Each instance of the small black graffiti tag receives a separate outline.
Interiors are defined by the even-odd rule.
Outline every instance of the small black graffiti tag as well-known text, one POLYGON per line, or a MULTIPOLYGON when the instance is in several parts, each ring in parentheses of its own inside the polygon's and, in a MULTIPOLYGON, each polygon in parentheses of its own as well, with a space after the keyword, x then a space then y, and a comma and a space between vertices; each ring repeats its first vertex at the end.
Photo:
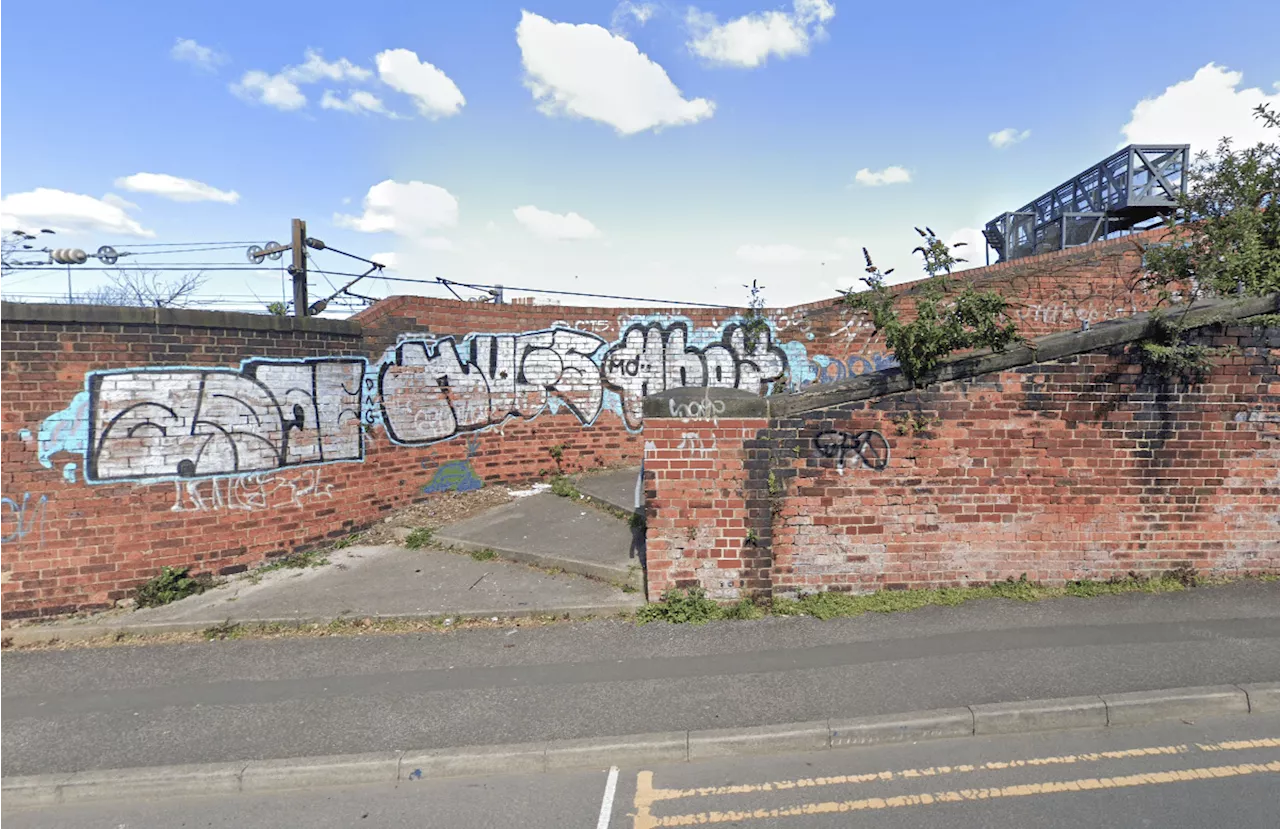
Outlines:
POLYGON ((890 449, 887 440, 881 433, 871 430, 861 432, 856 435, 840 431, 828 430, 818 433, 815 437, 815 446, 822 457, 836 459, 838 471, 842 474, 847 461, 878 471, 884 470, 888 465, 890 458, 890 449))

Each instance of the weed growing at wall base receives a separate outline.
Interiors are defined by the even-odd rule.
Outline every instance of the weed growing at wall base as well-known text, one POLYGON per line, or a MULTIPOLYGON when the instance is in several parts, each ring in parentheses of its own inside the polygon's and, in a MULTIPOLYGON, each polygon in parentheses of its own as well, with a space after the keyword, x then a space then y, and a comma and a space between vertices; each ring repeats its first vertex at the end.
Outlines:
POLYGON ((404 544, 407 548, 416 550, 424 547, 430 544, 433 538, 433 530, 426 528, 415 528, 405 537, 404 544))
POLYGON ((205 574, 190 576, 188 567, 175 568, 166 566, 161 572, 147 581, 138 588, 135 596, 137 608, 161 606, 205 591, 213 585, 212 576, 205 574))

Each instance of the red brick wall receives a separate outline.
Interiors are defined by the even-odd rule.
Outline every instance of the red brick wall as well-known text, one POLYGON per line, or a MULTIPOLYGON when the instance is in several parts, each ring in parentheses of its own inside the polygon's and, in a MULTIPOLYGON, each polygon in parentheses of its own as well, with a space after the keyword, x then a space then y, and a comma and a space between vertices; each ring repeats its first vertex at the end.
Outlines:
MULTIPOLYGON (((641 453, 637 416, 640 387, 629 371, 650 372, 649 392, 660 391, 663 362, 674 368, 687 354, 670 322, 684 320, 703 355, 717 348, 735 382, 756 392, 767 388, 765 362, 785 365, 790 388, 841 379, 886 365, 883 345, 872 341, 864 319, 831 300, 768 312, 773 327, 759 355, 742 355, 742 343, 715 344, 739 312, 732 309, 661 309, 482 304, 395 296, 354 317, 355 327, 317 325, 305 330, 246 323, 235 315, 69 314, 56 309, 40 317, 6 305, 3 327, 2 479, 3 616, 7 619, 109 606, 165 565, 193 565, 197 571, 228 573, 275 555, 318 544, 371 523, 390 510, 428 496, 424 489, 535 479, 551 474, 637 461, 641 453), (280 407, 280 423, 268 429, 257 416, 223 409, 219 415, 262 430, 267 445, 304 454, 277 468, 252 472, 183 479, 178 467, 195 449, 176 445, 162 451, 121 442, 90 465, 84 446, 68 445, 41 458, 42 428, 64 437, 87 428, 69 409, 91 372, 150 369, 157 373, 107 381, 119 399, 163 391, 169 404, 189 406, 201 387, 173 392, 202 367, 236 371, 244 360, 294 360, 341 357, 367 359, 364 389, 346 388, 323 367, 301 370, 311 383, 325 373, 328 390, 300 421, 290 423, 291 406, 280 407), (438 422, 445 409, 462 418, 469 388, 456 370, 447 393, 426 372, 406 371, 398 393, 417 402, 400 416, 422 445, 394 445, 378 422, 358 434, 344 407, 357 413, 378 409, 379 365, 402 337, 455 337, 465 362, 463 337, 476 331, 516 335, 559 325, 598 337, 617 359, 603 372, 628 385, 630 426, 605 405, 588 427, 566 408, 450 436, 438 422), (346 458, 358 445, 363 461, 304 465, 324 451, 346 458), (630 331, 630 325, 656 320, 666 327, 630 331), (102 483, 85 484, 85 473, 96 470, 102 483), (186 379, 161 376, 165 370, 182 370, 186 379), (320 421, 337 432, 319 436, 320 421), (62 411, 69 417, 60 424, 50 419, 62 411), (559 463, 548 449, 562 446, 559 463)), ((996 287, 1014 297, 1029 334, 1106 318, 1143 303, 1128 287, 1138 257, 1128 240, 964 273, 957 281, 996 287)), ((594 404, 589 383, 564 383, 564 397, 594 404)), ((138 417, 124 420, 141 444, 159 431, 138 417)), ((244 438, 235 445, 248 457, 266 451, 264 440, 244 438)), ((529 412, 527 395, 510 395, 514 406, 529 412)), ((213 382, 245 387, 241 379, 218 377, 213 382)), ((542 351, 544 373, 559 363, 542 351)), ((568 346, 557 342, 551 350, 563 357, 568 346)), ((217 443, 212 455, 231 451, 217 443)), ((125 406, 102 410, 119 416, 125 406)))
POLYGON ((649 567, 660 587, 698 583, 722 599, 742 594, 972 585, 1013 577, 1057 584, 1072 580, 1159 574, 1182 566, 1217 575, 1280 572, 1280 329, 1236 326, 1202 337, 1205 342, 1234 349, 1203 384, 1176 384, 1142 369, 1123 346, 768 421, 721 421, 721 425, 650 419, 645 432, 668 438, 645 454, 660 464, 650 479, 649 567), (729 470, 726 484, 690 482, 674 471, 693 459, 687 449, 672 449, 674 435, 698 427, 716 448, 715 468, 729 470), (704 559, 731 560, 735 553, 766 561, 771 578, 730 582, 698 566, 704 559), (689 543, 681 528, 687 524, 712 534, 715 546, 689 543), (747 529, 734 523, 743 508, 753 517, 756 545, 746 544, 747 529), (768 509, 750 509, 753 501, 769 500, 768 509))

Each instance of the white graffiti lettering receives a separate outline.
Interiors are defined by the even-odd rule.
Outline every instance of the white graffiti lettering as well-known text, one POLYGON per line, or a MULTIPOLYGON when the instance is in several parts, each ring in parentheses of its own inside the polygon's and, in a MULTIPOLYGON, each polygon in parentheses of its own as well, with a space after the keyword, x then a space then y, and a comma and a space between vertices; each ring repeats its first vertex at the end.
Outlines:
POLYGON ((296 361, 250 361, 239 371, 219 369, 131 370, 94 373, 89 378, 90 418, 85 477, 92 482, 169 477, 187 478, 266 471, 294 465, 363 458, 363 438, 360 426, 360 391, 365 361, 339 358, 296 361))
POLYGON ((303 507, 307 502, 333 497, 333 484, 321 484, 319 469, 313 467, 284 473, 257 473, 241 476, 232 476, 174 482, 175 498, 171 511, 259 510, 283 506, 303 507))
POLYGON ((642 421, 643 398, 649 395, 683 387, 705 387, 737 388, 762 394, 765 384, 781 377, 787 366, 787 357, 782 350, 772 343, 770 330, 764 329, 749 342, 746 333, 737 323, 727 326, 721 340, 702 349, 690 347, 688 327, 683 323, 649 323, 633 325, 626 330, 620 342, 606 351, 601 362, 605 383, 621 394, 623 418, 629 427, 637 429, 642 421))
POLYGON ((511 417, 536 418, 549 404, 553 396, 565 404, 583 424, 593 422, 603 406, 603 393, 599 370, 591 357, 605 342, 594 334, 559 328, 517 335, 471 335, 459 345, 452 338, 402 343, 396 348, 394 360, 383 364, 378 381, 383 424, 391 438, 398 443, 417 445, 431 443, 502 422, 511 417))

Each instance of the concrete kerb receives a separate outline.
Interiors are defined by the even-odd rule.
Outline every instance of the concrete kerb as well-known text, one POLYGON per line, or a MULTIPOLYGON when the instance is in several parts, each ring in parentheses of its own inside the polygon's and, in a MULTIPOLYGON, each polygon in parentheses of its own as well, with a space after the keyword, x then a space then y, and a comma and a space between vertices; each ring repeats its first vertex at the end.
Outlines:
POLYGON ((644 586, 642 573, 637 570, 626 570, 557 555, 548 555, 472 541, 436 532, 433 541, 442 547, 471 552, 491 551, 501 558, 548 569, 556 569, 612 584, 625 585, 641 590, 644 586))
POLYGON ((217 621, 205 620, 126 624, 23 625, 4 629, 0 635, 13 647, 62 642, 77 642, 126 635, 148 636, 181 633, 198 633, 227 623, 249 629, 269 627, 291 628, 322 627, 335 622, 350 622, 367 619, 379 622, 433 623, 451 619, 458 623, 474 620, 514 620, 539 617, 576 618, 604 617, 635 610, 643 602, 638 598, 629 597, 615 603, 567 606, 550 609, 529 608, 485 610, 470 610, 464 613, 436 612, 420 614, 358 614, 335 617, 306 617, 235 619, 217 621))
POLYGON ((933 711, 733 729, 699 730, 515 744, 183 766, 110 770, 2 778, 0 788, 5 808, 25 808, 127 797, 172 797, 219 793, 276 791, 369 783, 407 784, 422 779, 545 772, 625 764, 687 762, 716 757, 769 754, 1002 733, 1036 732, 1092 726, 1117 726, 1157 721, 1280 711, 1280 682, 1176 689, 1075 698, 980 705, 933 711))

